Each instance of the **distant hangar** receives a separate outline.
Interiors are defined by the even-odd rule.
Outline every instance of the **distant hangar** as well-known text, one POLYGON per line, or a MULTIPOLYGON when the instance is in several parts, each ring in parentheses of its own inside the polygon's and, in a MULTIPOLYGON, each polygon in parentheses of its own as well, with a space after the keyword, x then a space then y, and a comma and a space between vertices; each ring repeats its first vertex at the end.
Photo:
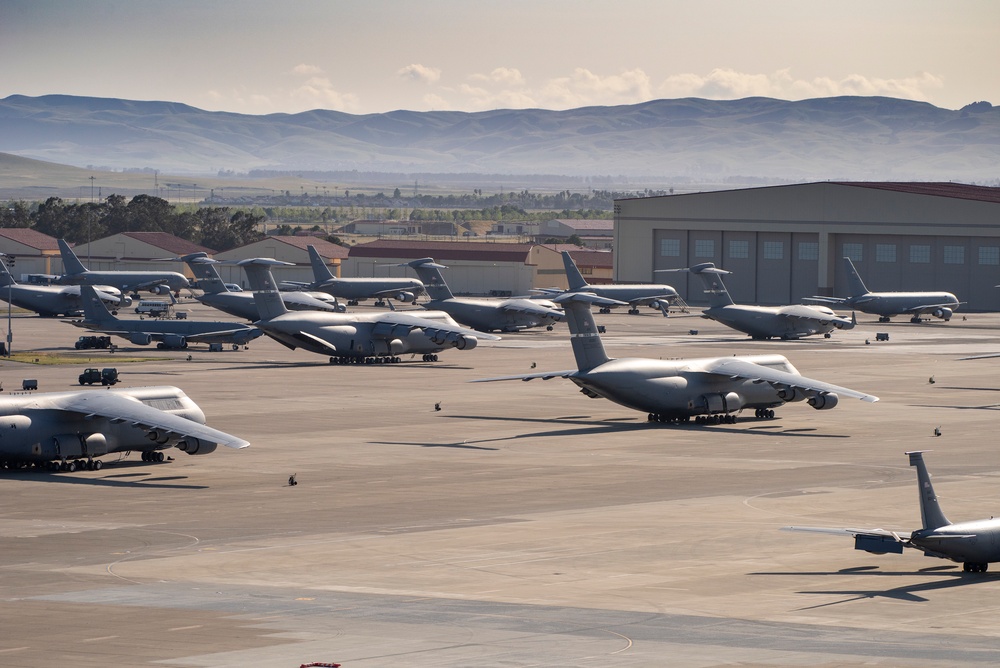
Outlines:
POLYGON ((815 183, 615 200, 615 280, 626 282, 662 281, 672 284, 689 304, 705 304, 697 277, 686 274, 653 274, 654 270, 680 268, 707 261, 733 272, 727 286, 736 302, 767 305, 793 303, 808 295, 847 296, 848 288, 840 257, 851 257, 870 290, 942 290, 957 294, 965 311, 1000 311, 1000 245, 1000 188, 949 183, 821 182, 815 183))

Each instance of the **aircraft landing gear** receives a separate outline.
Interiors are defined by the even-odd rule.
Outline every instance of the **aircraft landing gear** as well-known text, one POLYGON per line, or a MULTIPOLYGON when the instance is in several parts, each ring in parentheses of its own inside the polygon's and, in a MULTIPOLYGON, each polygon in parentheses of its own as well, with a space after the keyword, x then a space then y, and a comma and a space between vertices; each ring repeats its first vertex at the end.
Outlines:
POLYGON ((922 320, 924 319, 920 318, 917 314, 917 316, 913 316, 910 320, 911 323, 918 324, 924 321, 922 320))
POLYGON ((963 571, 970 573, 983 573, 987 572, 988 568, 988 563, 981 563, 967 562, 963 564, 963 571))
POLYGON ((628 309, 628 314, 635 315, 639 314, 640 312, 638 308, 632 308, 628 309))
POLYGON ((890 322, 890 317, 888 316, 880 316, 878 320, 878 322, 882 323, 886 323, 890 322))
POLYGON ((770 409, 755 409, 755 418, 762 419, 775 419, 775 414, 774 410, 770 409))
POLYGON ((599 309, 599 313, 604 314, 608 314, 611 312, 610 308, 606 307, 602 307, 599 309))
POLYGON ((157 463, 165 461, 166 458, 164 453, 159 451, 147 452, 143 451, 141 457, 143 461, 148 462, 152 462, 157 463))
POLYGON ((438 354, 424 354, 422 357, 422 361, 427 362, 438 362, 438 354))

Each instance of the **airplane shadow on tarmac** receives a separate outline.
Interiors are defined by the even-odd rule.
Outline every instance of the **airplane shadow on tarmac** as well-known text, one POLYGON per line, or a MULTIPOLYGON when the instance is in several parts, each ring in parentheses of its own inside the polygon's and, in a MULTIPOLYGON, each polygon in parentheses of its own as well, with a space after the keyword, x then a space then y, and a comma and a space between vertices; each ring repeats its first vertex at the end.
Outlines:
POLYGON ((804 607, 796 610, 809 610, 862 600, 882 598, 906 602, 928 602, 929 598, 919 595, 923 593, 979 584, 995 583, 999 577, 995 574, 969 573, 959 570, 952 570, 957 567, 946 565, 926 568, 915 571, 880 571, 878 566, 869 566, 849 568, 833 572, 756 572, 749 575, 762 575, 779 576, 783 575, 828 577, 842 575, 854 577, 861 575, 866 577, 891 578, 907 576, 936 575, 941 571, 951 571, 943 578, 932 581, 905 585, 886 589, 877 588, 850 590, 820 590, 800 591, 795 593, 810 595, 823 595, 846 596, 843 600, 804 607))
MULTIPOLYGON (((85 477, 81 473, 58 473, 38 471, 12 471, 4 478, 9 479, 19 478, 23 480, 40 482, 138 489, 209 489, 206 485, 171 483, 167 482, 186 480, 189 478, 183 475, 148 477, 154 474, 150 472, 120 473, 110 473, 109 469, 114 470, 134 466, 155 466, 156 464, 141 463, 127 464, 108 463, 100 477, 85 477)), ((158 471, 164 474, 168 471, 158 471)))
POLYGON ((812 430, 803 428, 782 430, 778 425, 754 426, 743 428, 719 425, 698 425, 693 423, 681 425, 666 425, 657 423, 639 422, 625 423, 615 419, 594 422, 586 419, 590 416, 573 416, 558 418, 535 418, 471 415, 445 415, 446 419, 500 421, 557 426, 565 424, 566 428, 530 432, 509 436, 471 441, 467 440, 459 444, 437 443, 407 443, 401 442, 393 444, 418 445, 425 447, 459 447, 474 448, 472 444, 516 440, 529 438, 615 434, 652 429, 674 430, 776 436, 785 436, 803 438, 849 438, 849 435, 839 434, 805 433, 812 430))

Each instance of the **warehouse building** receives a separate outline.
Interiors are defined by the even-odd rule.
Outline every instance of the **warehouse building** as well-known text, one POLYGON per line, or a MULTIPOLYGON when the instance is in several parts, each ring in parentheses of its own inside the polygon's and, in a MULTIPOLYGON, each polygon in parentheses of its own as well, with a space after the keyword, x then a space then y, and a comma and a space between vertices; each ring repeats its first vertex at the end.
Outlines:
POLYGON ((1000 310, 1000 241, 1000 188, 940 183, 822 182, 815 183, 619 200, 615 201, 615 280, 625 282, 667 282, 674 286, 685 300, 694 305, 706 304, 698 278, 685 274, 655 274, 654 270, 682 268, 707 261, 734 273, 725 283, 737 303, 772 305, 792 303, 810 295, 849 296, 841 257, 850 257, 871 291, 933 290, 954 292, 968 311, 1000 310))

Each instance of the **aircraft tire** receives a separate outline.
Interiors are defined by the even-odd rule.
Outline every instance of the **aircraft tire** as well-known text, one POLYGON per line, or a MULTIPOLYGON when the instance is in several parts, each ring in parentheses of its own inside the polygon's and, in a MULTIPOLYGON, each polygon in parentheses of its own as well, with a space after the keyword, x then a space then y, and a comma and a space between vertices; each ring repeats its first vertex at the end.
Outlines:
POLYGON ((94 460, 93 466, 93 470, 98 471, 102 470, 103 464, 102 460, 94 460))
POLYGON ((76 471, 77 469, 77 462, 75 460, 67 462, 66 467, 66 471, 71 473, 76 471))

